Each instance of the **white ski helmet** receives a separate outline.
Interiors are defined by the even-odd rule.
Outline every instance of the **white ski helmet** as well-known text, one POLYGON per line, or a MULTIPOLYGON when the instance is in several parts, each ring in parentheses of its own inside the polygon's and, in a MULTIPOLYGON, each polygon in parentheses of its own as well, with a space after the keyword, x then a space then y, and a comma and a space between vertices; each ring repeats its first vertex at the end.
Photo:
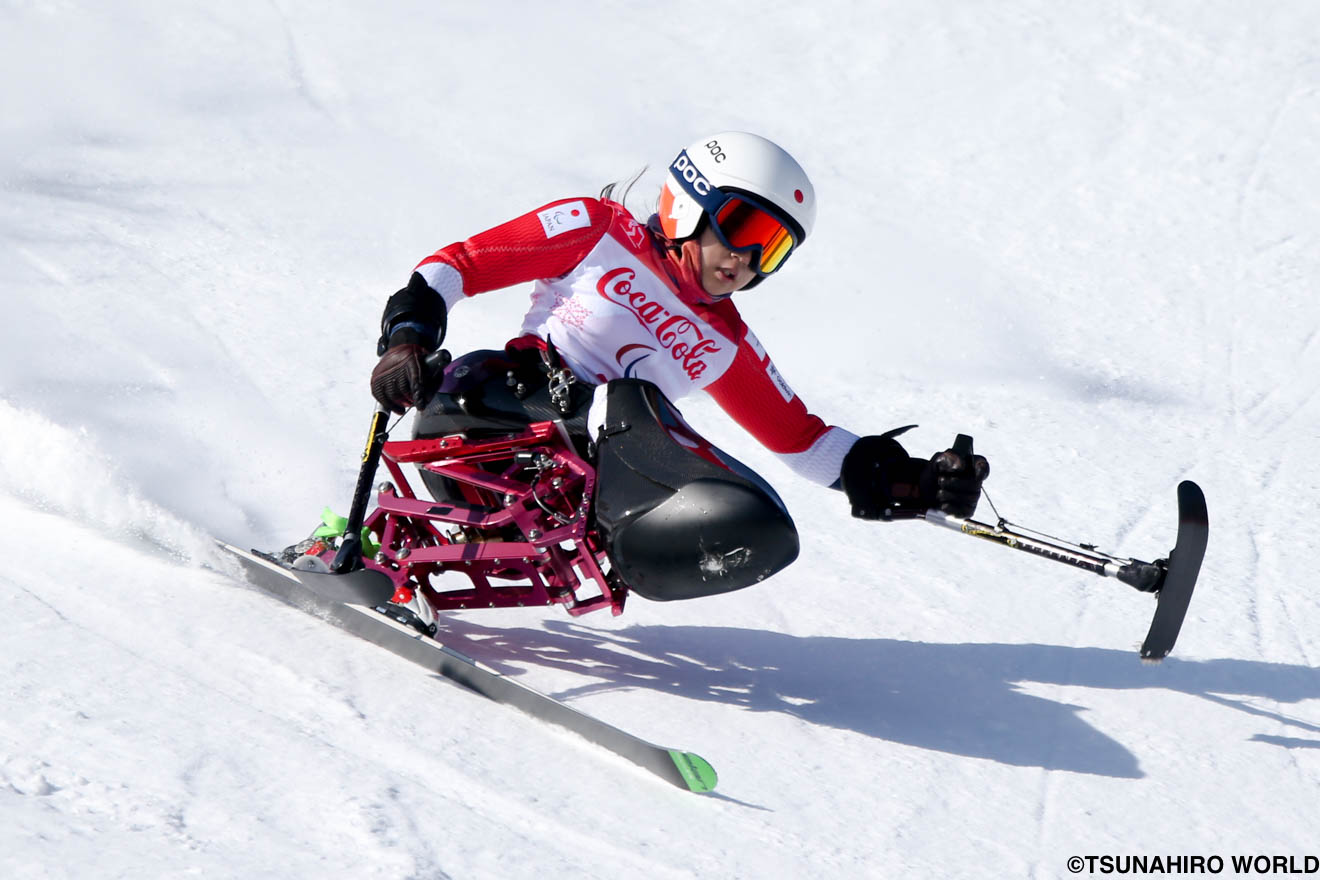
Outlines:
POLYGON ((731 195, 748 195, 753 205, 764 209, 782 221, 793 237, 792 245, 769 271, 774 271, 791 250, 802 243, 813 231, 816 209, 814 189, 805 171, 789 153, 768 139, 747 132, 723 132, 702 139, 690 145, 672 161, 660 196, 658 214, 662 232, 672 240, 686 239, 696 233, 704 214, 714 220, 717 212, 731 195))

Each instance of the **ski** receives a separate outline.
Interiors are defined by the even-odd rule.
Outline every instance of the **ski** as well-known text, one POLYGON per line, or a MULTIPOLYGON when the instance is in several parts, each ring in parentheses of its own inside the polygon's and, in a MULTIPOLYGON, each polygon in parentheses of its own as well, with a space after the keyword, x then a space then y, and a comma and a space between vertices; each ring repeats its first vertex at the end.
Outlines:
POLYGON ((1179 515, 1179 523, 1175 545, 1168 558, 1167 567, 1158 591, 1157 608, 1140 653, 1141 659, 1146 662, 1157 662, 1166 656, 1173 647, 1179 633, 1195 587, 1208 542, 1208 512, 1204 494, 1196 483, 1184 480, 1177 488, 1179 515))
POLYGON ((512 706, 540 720, 568 729, 591 742, 625 758, 678 787, 700 793, 713 791, 718 778, 710 763, 695 753, 653 744, 531 688, 432 637, 428 637, 367 605, 354 604, 355 599, 380 597, 389 578, 378 572, 362 569, 345 576, 289 569, 263 554, 217 541, 218 546, 239 560, 250 583, 357 636, 371 642, 494 701, 512 706))

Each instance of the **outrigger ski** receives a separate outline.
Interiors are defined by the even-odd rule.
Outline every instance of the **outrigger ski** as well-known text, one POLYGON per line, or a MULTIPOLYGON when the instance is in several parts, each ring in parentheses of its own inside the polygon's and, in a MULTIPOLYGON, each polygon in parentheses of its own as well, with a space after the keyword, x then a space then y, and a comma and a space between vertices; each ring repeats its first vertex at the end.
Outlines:
MULTIPOLYGON (((1144 662, 1153 663, 1162 660, 1174 647, 1191 600, 1208 542, 1208 515, 1205 497, 1200 487, 1192 481, 1182 481, 1177 488, 1179 516, 1176 544, 1168 557, 1150 562, 1107 555, 1092 545, 1070 543, 1036 533, 1027 533, 1002 519, 995 525, 949 515, 933 510, 924 512, 923 518, 928 522, 1118 580, 1138 590, 1157 596, 1157 605, 1146 637, 1140 649, 1140 657, 1144 662)), ((970 438, 966 438, 966 453, 970 455, 970 438)))
POLYGON ((697 754, 650 743, 528 687, 431 637, 422 634, 380 611, 395 591, 385 574, 363 567, 341 575, 298 570, 282 565, 270 556, 217 541, 218 545, 240 561, 249 581, 291 604, 323 618, 341 628, 416 663, 497 702, 509 704, 541 720, 561 726, 633 762, 677 786, 700 794, 714 790, 718 777, 709 763, 697 754))

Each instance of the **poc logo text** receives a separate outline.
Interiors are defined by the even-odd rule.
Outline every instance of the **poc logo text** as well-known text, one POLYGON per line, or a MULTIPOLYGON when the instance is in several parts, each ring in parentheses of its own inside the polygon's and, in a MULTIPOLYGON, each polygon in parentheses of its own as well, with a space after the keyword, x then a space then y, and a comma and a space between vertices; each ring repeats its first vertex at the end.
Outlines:
POLYGON ((695 167, 690 161, 685 150, 675 160, 670 168, 689 184, 698 195, 703 196, 709 195, 711 188, 711 184, 695 167))

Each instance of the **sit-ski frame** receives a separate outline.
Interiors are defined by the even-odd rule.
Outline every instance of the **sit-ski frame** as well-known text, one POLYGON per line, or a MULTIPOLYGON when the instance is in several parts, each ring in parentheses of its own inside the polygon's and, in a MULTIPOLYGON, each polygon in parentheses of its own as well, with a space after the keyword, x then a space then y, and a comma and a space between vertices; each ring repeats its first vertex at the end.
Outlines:
POLYGON ((534 422, 520 433, 479 441, 458 435, 427 439, 383 442, 380 456, 394 481, 377 486, 376 506, 361 523, 380 538, 380 551, 363 563, 387 575, 396 588, 395 604, 409 603, 415 585, 437 611, 482 608, 563 605, 572 616, 608 607, 616 615, 622 613, 628 589, 601 568, 604 555, 598 535, 588 527, 596 477, 595 469, 575 452, 560 422, 534 422), (469 488, 465 495, 490 498, 491 505, 450 500, 440 502, 418 499, 403 471, 403 464, 412 464, 469 488), (440 574, 459 573, 470 579, 471 587, 454 589, 440 574), (598 595, 579 596, 589 582, 599 589, 598 595), (501 471, 486 469, 492 463, 508 463, 501 471))

